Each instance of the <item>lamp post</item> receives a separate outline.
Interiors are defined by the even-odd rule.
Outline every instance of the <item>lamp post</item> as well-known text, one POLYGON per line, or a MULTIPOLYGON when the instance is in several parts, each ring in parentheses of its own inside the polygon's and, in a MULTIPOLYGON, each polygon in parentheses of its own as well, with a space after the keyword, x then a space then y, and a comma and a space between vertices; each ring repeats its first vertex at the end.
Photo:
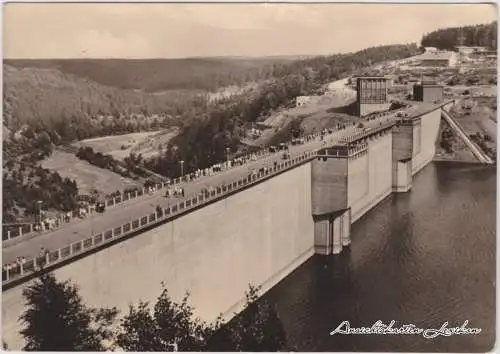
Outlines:
POLYGON ((183 171, 183 167, 184 161, 182 160, 180 160, 180 164, 181 176, 181 180, 183 179, 183 175, 184 175, 183 171))

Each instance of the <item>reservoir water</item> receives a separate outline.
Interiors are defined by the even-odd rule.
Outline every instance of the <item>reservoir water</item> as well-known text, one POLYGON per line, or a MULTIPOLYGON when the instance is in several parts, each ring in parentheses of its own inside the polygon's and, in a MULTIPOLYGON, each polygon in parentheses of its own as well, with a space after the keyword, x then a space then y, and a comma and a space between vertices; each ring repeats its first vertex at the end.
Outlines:
POLYGON ((402 194, 393 194, 352 226, 352 245, 339 256, 314 256, 269 291, 264 298, 275 306, 283 322, 289 343, 298 351, 421 351, 482 352, 490 350, 494 344, 495 338, 496 169, 479 166, 439 162, 431 164, 414 177, 412 192, 402 194), (342 321, 349 321, 352 327, 371 327, 378 319, 388 324, 395 319, 396 325, 413 324, 417 327, 438 329, 447 321, 450 327, 458 327, 468 320, 468 328, 481 328, 481 333, 474 335, 439 336, 428 340, 421 335, 329 335, 342 321))

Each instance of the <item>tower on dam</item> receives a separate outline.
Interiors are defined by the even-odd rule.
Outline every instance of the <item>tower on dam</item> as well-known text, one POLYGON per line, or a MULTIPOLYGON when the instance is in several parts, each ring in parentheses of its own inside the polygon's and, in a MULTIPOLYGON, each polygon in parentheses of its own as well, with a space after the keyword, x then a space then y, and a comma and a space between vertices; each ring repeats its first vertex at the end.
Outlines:
POLYGON ((444 89, 442 85, 439 85, 434 82, 424 81, 420 83, 413 86, 413 97, 415 101, 424 102, 430 102, 441 101, 443 98, 444 89))
MULTIPOLYGON (((350 244, 350 226, 375 205, 392 193, 408 192, 412 186, 413 176, 425 166, 434 156, 441 114, 442 96, 438 91, 443 88, 436 85, 429 86, 424 85, 422 94, 412 102, 408 102, 404 111, 394 112, 389 119, 382 119, 370 128, 360 125, 340 141, 332 146, 319 150, 316 158, 312 162, 311 191, 314 226, 315 253, 327 255, 340 253, 343 247, 350 244)), ((387 90, 387 79, 379 77, 358 78, 358 105, 360 116, 388 109, 387 90)))
POLYGON ((413 169, 412 162, 413 158, 419 154, 421 149, 421 119, 419 117, 401 118, 393 128, 393 192, 406 192, 410 190, 412 186, 412 173, 413 169))
POLYGON ((388 93, 389 79, 385 77, 358 77, 356 83, 357 93, 356 112, 358 116, 362 117, 375 112, 385 111, 389 108, 390 104, 388 100, 388 93))
POLYGON ((381 200, 388 196, 392 191, 392 136, 391 132, 393 125, 391 121, 376 128, 367 130, 360 128, 351 136, 345 138, 339 144, 319 150, 317 158, 312 162, 312 212, 314 221, 315 243, 315 252, 324 255, 341 253, 343 247, 350 244, 350 225, 359 218, 381 200))
MULTIPOLYGON (((40 238, 31 238, 24 243, 26 252, 34 247, 36 253, 18 268, 4 270, 2 306, 3 334, 10 346, 18 349, 22 346, 18 318, 25 308, 22 295, 22 286, 36 275, 33 271, 40 260, 47 270, 54 271, 58 279, 71 279, 79 284, 83 296, 91 306, 98 307, 105 303, 111 303, 122 311, 127 311, 129 304, 139 299, 152 302, 164 281, 173 297, 181 300, 187 290, 193 295, 190 299, 200 318, 210 322, 222 314, 228 319, 244 307, 244 294, 250 282, 267 291, 315 253, 325 255, 338 254, 351 243, 351 225, 393 192, 406 192, 411 189, 413 176, 430 162, 434 156, 442 115, 454 102, 415 102, 406 102, 403 109, 363 120, 363 124, 348 127, 311 139, 308 146, 290 147, 291 158, 283 160, 281 154, 261 154, 261 161, 249 162, 257 170, 249 174, 247 167, 223 171, 217 185, 208 193, 202 189, 203 183, 193 183, 192 193, 161 210, 141 210, 144 204, 138 204, 136 211, 144 214, 132 215, 130 219, 100 221, 103 225, 96 234, 71 233, 64 229, 52 235, 53 248, 46 254, 38 255, 40 238), (63 232, 73 237, 65 240, 59 237, 63 232)), ((368 78, 365 88, 374 85, 379 101, 387 101, 387 89, 384 78, 368 78)), ((364 113, 383 110, 384 106, 365 102, 360 105, 364 113)), ((19 251, 11 248, 10 258, 14 261, 19 251)), ((360 79, 358 95, 366 97, 360 79)), ((125 209, 119 208, 113 215, 118 215, 125 209)), ((80 222, 72 230, 79 230, 80 222)))

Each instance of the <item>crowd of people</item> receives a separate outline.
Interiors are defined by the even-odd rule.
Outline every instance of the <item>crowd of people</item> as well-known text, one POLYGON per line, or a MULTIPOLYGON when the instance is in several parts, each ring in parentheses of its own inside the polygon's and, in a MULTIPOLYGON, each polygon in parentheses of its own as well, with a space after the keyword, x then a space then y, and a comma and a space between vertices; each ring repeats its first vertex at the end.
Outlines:
MULTIPOLYGON (((205 176, 210 176, 217 172, 223 171, 232 167, 241 166, 246 164, 250 161, 257 161, 257 154, 251 154, 246 156, 236 158, 226 162, 217 164, 211 167, 203 169, 199 169, 186 175, 187 181, 196 179, 205 176)), ((40 232, 55 229, 65 222, 69 222, 73 216, 71 212, 55 217, 49 217, 45 218, 39 223, 34 226, 34 230, 40 232)), ((166 188, 165 197, 185 197, 185 191, 183 187, 170 185, 166 188)), ((26 262, 25 257, 19 257, 15 262, 3 266, 4 271, 19 273, 22 265, 26 262)), ((271 170, 271 167, 264 167, 250 172, 249 177, 264 174, 271 170)), ((301 138, 301 143, 308 142, 317 138, 318 134, 312 134, 301 138)), ((200 192, 207 196, 213 193, 215 187, 209 186, 200 192)), ((81 218, 87 217, 88 211, 84 208, 80 208, 76 214, 81 218)), ((153 193, 160 189, 157 185, 147 186, 146 192, 153 193)), ((49 251, 45 251, 42 247, 41 253, 38 257, 42 263, 45 258, 45 254, 49 251)), ((162 208, 158 205, 156 209, 157 214, 162 214, 162 208)), ((322 132, 323 134, 332 133, 326 129, 322 132)), ((278 162, 274 161, 274 167, 277 167, 278 162)), ((288 144, 284 144, 288 150, 288 144)), ((41 263, 37 262, 39 266, 41 263)))
MULTIPOLYGON (((18 256, 14 262, 8 263, 3 265, 2 270, 2 280, 4 281, 13 276, 13 275, 22 274, 24 270, 24 267, 27 261, 24 256, 18 256)), ((38 268, 43 267, 47 263, 49 251, 42 247, 41 247, 40 251, 36 259, 36 263, 32 264, 38 268)))
POLYGON ((230 169, 230 168, 243 165, 250 161, 257 161, 257 154, 251 154, 246 156, 242 157, 235 158, 231 160, 221 163, 216 164, 210 167, 203 169, 199 169, 190 173, 186 174, 186 179, 189 181, 199 178, 203 176, 211 176, 215 173, 230 169))
MULTIPOLYGON (((252 154, 247 156, 236 158, 230 161, 212 166, 212 167, 198 170, 186 175, 188 181, 204 176, 208 176, 212 175, 216 172, 222 171, 231 167, 244 165, 250 161, 257 160, 257 154, 252 154)), ((34 227, 36 231, 40 231, 51 230, 59 226, 64 222, 69 222, 72 217, 72 212, 56 217, 46 218, 34 227)), ((11 275, 16 274, 20 274, 22 268, 26 262, 25 257, 18 257, 16 261, 3 266, 4 275, 7 271, 11 275)), ((185 197, 185 191, 183 187, 170 185, 166 188, 165 197, 185 197)), ((263 167, 259 169, 255 169, 250 171, 249 177, 253 177, 265 174, 273 169, 270 167, 263 167)), ((42 247, 36 263, 38 267, 46 263, 48 251, 42 247)), ((201 190, 201 193, 208 197, 216 190, 214 186, 210 186, 201 190)), ((154 193, 160 188, 155 185, 146 187, 146 191, 150 193, 154 193)), ((80 208, 77 214, 81 218, 86 217, 88 213, 86 209, 80 208)), ((304 141, 308 142, 317 138, 317 135, 305 136, 304 141)), ((164 213, 160 205, 156 205, 156 213, 159 215, 164 213)), ((274 167, 277 167, 278 162, 274 161, 274 167)))
POLYGON ((185 196, 185 192, 184 188, 177 186, 174 188, 168 188, 165 193, 165 197, 183 197, 185 196))

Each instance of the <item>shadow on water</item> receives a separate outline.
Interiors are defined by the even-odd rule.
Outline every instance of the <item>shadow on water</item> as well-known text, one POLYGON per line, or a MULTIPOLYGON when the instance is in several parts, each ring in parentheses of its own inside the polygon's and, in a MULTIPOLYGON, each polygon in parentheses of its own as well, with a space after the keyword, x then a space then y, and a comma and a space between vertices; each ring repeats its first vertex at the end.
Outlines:
POLYGON ((393 194, 352 226, 352 245, 337 256, 314 256, 268 292, 263 298, 276 305, 291 344, 300 351, 367 351, 484 352, 492 348, 495 337, 495 211, 496 171, 490 168, 432 163, 415 177, 412 191, 404 194, 393 194), (439 328, 446 320, 453 327, 462 325, 465 320, 469 320, 469 326, 483 329, 479 335, 458 335, 428 339, 420 335, 329 335, 342 321, 349 321, 352 327, 372 326, 378 319, 388 324, 393 319, 397 325, 412 324, 424 328, 439 328))

